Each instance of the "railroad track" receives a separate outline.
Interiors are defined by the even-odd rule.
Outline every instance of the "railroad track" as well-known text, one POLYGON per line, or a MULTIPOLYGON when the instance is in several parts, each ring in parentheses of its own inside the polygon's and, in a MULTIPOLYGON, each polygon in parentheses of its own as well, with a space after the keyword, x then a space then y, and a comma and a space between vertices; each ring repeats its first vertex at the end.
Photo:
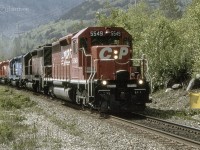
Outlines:
MULTIPOLYGON (((137 132, 136 134, 141 134, 149 136, 154 140, 159 141, 164 144, 176 149, 186 149, 191 150, 196 149, 194 150, 200 149, 200 130, 195 128, 190 127, 177 124, 153 117, 135 113, 132 113, 130 117, 128 114, 128 118, 124 118, 123 116, 118 117, 113 115, 109 115, 103 116, 109 120, 120 123, 124 127, 126 128, 128 126, 129 129, 134 130, 133 132, 137 132), (138 128, 140 130, 138 133, 138 128)), ((69 107, 73 107, 73 108, 81 110, 81 107, 70 103, 69 107)), ((99 115, 98 111, 94 111, 93 115, 95 116, 99 115)), ((90 109, 86 109, 85 113, 90 113, 90 109)))
MULTIPOLYGON (((137 134, 141 134, 149 136, 154 140, 158 140, 162 143, 166 144, 172 147, 177 147, 176 149, 187 149, 191 150, 194 149, 200 149, 200 130, 195 128, 190 127, 177 124, 156 118, 144 115, 133 113, 132 115, 127 118, 123 116, 118 117, 116 116, 111 115, 107 116, 107 121, 111 120, 112 122, 121 124, 122 125, 126 128, 127 127, 137 134)), ((62 104, 75 109, 80 110, 82 109, 82 107, 74 104, 66 102, 66 101, 55 98, 55 100, 58 100, 62 102, 62 104)), ((30 91, 30 93, 40 96, 44 97, 46 96, 30 91)), ((93 115, 96 117, 98 113, 97 111, 94 111, 93 115)), ((89 114, 90 110, 86 109, 86 110, 88 110, 83 112, 89 114)))
POLYGON ((166 121, 156 118, 148 116, 146 116, 138 114, 134 114, 133 117, 127 117, 130 119, 114 116, 110 116, 110 119, 114 121, 122 124, 134 130, 140 130, 141 134, 143 132, 149 136, 151 133, 151 137, 156 140, 160 140, 162 144, 163 143, 166 144, 172 147, 178 147, 174 149, 178 149, 187 149, 191 149, 189 150, 196 149, 200 149, 200 130, 198 129, 185 126, 166 121), (162 138, 162 140, 159 139, 162 138))

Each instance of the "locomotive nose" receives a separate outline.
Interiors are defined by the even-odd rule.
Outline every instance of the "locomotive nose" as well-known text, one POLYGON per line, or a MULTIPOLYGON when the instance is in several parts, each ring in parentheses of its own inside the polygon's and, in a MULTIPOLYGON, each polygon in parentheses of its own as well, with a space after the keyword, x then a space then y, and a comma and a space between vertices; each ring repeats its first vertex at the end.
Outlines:
POLYGON ((126 70, 119 70, 117 71, 116 72, 116 80, 129 80, 130 76, 130 73, 126 70))

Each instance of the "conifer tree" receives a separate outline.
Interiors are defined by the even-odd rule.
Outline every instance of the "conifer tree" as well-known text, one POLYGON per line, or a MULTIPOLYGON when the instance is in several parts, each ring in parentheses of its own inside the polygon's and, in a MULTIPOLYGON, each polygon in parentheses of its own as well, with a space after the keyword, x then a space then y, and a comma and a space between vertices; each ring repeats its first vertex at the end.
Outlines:
POLYGON ((176 19, 181 18, 182 16, 182 11, 180 6, 181 2, 178 0, 159 0, 160 6, 160 8, 164 13, 167 18, 176 19))

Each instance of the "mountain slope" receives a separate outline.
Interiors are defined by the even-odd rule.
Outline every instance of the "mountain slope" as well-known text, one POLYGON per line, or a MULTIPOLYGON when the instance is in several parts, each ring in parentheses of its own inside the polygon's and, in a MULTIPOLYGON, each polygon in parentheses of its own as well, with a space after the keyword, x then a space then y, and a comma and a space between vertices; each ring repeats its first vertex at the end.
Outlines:
MULTIPOLYGON (((159 7, 159 0, 87 0, 73 8, 68 12, 60 17, 60 19, 64 20, 67 19, 81 19, 83 20, 94 19, 97 12, 104 13, 108 11, 107 7, 114 8, 126 9, 131 5, 137 5, 139 2, 144 1, 146 2, 154 9, 159 7)), ((179 9, 184 9, 185 6, 193 0, 177 0, 179 9)))
POLYGON ((61 17, 60 19, 84 19, 82 20, 94 19, 97 12, 105 12, 106 10, 105 6, 106 7, 110 7, 108 6, 114 7, 127 8, 129 4, 133 4, 136 2, 133 0, 119 0, 115 1, 113 0, 109 0, 109 3, 108 0, 87 0, 73 8, 68 12, 62 16, 61 17))
POLYGON ((59 18, 62 14, 67 12, 67 11, 83 2, 85 0, 75 0, 77 1, 71 0, 61 0, 57 1, 53 0, 45 0, 41 1, 37 0, 1 0, 0 3, 0 33, 2 34, 9 35, 7 34, 13 35, 13 33, 18 34, 20 33, 36 27, 39 25, 43 24, 55 19, 59 18))

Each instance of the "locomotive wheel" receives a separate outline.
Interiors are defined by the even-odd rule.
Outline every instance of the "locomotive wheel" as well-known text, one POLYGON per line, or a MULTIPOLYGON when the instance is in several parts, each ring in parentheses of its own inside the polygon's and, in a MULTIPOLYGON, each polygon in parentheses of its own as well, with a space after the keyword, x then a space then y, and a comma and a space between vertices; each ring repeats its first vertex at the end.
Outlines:
POLYGON ((49 90, 48 86, 44 86, 44 87, 43 91, 45 95, 48 95, 49 90))
POLYGON ((52 100, 54 96, 55 97, 53 93, 53 86, 51 86, 50 88, 49 86, 49 91, 48 93, 50 96, 52 100))
POLYGON ((80 100, 81 110, 85 111, 83 110, 85 110, 85 105, 83 103, 83 99, 80 100))
POLYGON ((101 103, 99 112, 100 114, 100 118, 104 118, 104 119, 108 118, 109 110, 109 104, 107 100, 103 100, 101 103))
POLYGON ((102 100, 100 106, 100 111, 99 109, 100 113, 108 113, 109 109, 108 101, 106 100, 102 100))
POLYGON ((138 111, 144 111, 146 107, 146 105, 144 104, 138 104, 137 107, 138 111))

